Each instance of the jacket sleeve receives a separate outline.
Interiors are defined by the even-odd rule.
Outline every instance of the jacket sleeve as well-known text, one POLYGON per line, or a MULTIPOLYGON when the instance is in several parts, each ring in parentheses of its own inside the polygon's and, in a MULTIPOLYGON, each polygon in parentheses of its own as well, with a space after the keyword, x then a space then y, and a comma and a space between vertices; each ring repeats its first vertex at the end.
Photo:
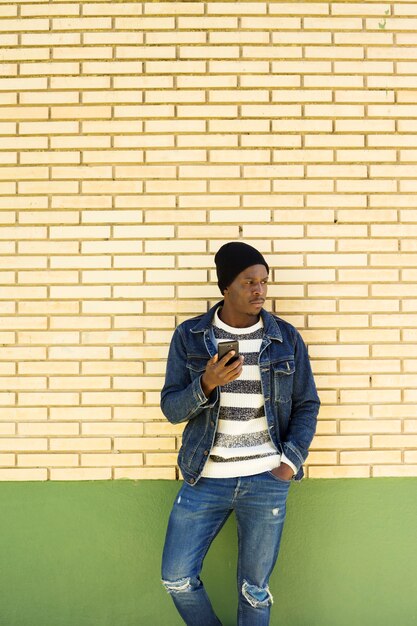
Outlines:
POLYGON ((187 366, 187 354, 183 334, 183 330, 180 325, 175 331, 171 341, 167 363, 165 382, 161 392, 161 409, 166 418, 172 423, 176 424, 187 421, 197 416, 205 409, 214 406, 218 399, 218 387, 214 390, 209 399, 205 396, 201 384, 201 375, 192 380, 187 366))
POLYGON ((283 451, 286 457, 295 465, 298 471, 307 457, 309 448, 315 433, 320 403, 306 347, 300 333, 296 330, 294 386, 293 384, 292 408, 289 425, 286 436, 286 440, 283 444, 283 451))

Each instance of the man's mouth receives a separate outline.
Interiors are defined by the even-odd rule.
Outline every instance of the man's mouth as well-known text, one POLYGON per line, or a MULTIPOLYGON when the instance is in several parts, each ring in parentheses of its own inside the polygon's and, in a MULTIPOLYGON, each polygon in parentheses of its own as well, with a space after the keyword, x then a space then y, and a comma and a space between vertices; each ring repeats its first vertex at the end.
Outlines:
POLYGON ((254 304, 263 304, 264 302, 264 300, 262 299, 255 299, 257 300, 252 300, 251 303, 254 304))

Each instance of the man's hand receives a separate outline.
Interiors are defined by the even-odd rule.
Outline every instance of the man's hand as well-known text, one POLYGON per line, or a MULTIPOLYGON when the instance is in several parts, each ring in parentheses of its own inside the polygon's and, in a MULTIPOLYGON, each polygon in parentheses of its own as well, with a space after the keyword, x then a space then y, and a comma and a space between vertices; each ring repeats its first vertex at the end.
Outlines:
POLYGON ((271 473, 283 480, 287 480, 289 481, 293 477, 294 473, 293 469, 290 466, 283 462, 281 462, 281 464, 277 467, 271 470, 271 473))
POLYGON ((207 398, 217 386, 222 386, 238 378, 242 371, 244 357, 240 356, 237 360, 230 364, 227 363, 235 353, 234 351, 230 351, 218 362, 218 354, 214 355, 208 362, 204 373, 201 380, 202 389, 207 398))

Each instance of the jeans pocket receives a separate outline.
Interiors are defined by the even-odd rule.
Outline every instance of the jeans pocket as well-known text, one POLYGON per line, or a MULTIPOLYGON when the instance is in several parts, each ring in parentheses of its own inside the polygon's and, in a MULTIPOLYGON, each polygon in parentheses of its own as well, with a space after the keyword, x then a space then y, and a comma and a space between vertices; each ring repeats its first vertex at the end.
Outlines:
POLYGON ((272 473, 272 471, 266 471, 266 474, 274 480, 280 483, 290 485, 292 481, 292 479, 287 480, 279 477, 272 473))

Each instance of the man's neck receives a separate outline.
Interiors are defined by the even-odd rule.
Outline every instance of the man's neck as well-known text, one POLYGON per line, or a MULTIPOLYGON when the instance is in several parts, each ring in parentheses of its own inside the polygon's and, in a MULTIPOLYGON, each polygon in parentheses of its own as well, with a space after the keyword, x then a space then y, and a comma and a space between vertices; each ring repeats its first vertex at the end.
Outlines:
POLYGON ((221 321, 230 326, 234 328, 247 328, 256 324, 259 320, 259 315, 243 315, 230 310, 224 305, 218 311, 218 315, 221 321))

